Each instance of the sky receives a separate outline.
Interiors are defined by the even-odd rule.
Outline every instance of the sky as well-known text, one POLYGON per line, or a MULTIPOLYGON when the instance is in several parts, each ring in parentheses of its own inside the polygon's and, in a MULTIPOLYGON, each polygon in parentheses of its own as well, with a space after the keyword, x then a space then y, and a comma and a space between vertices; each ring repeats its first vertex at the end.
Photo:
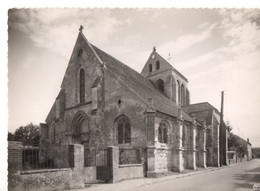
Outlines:
POLYGON ((245 139, 249 138, 253 146, 260 146, 260 84, 260 9, 11 9, 8 13, 8 131, 13 132, 18 128, 31 122, 38 124, 44 122, 47 115, 58 94, 78 33, 79 26, 84 25, 83 33, 90 42, 121 61, 140 73, 155 45, 158 53, 168 60, 170 55, 170 64, 183 74, 189 81, 188 87, 191 95, 191 103, 208 102, 220 110, 220 91, 225 90, 224 116, 230 123, 235 133, 245 139))

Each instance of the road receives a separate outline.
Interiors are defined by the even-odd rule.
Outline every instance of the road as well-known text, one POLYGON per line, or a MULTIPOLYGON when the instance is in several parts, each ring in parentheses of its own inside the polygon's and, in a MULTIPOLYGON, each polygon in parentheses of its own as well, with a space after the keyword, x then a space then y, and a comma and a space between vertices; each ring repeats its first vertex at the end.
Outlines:
POLYGON ((226 168, 210 172, 200 174, 193 176, 186 177, 178 179, 168 180, 166 181, 131 189, 128 191, 189 191, 229 191, 236 190, 234 191, 247 190, 253 190, 253 186, 256 182, 260 184, 260 159, 254 159, 252 161, 238 165, 227 167, 226 168))

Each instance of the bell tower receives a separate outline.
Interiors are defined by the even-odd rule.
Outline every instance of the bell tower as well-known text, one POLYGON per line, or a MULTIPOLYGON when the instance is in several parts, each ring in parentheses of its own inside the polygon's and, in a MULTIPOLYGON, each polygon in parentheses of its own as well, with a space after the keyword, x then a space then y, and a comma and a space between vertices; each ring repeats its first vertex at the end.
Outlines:
POLYGON ((190 101, 190 96, 188 88, 187 89, 188 81, 187 79, 169 63, 161 56, 157 53, 156 48, 154 47, 152 52, 149 57, 143 69, 142 70, 141 74, 148 78, 158 89, 158 91, 159 91, 169 99, 177 104, 181 106, 188 105, 189 105, 190 101))

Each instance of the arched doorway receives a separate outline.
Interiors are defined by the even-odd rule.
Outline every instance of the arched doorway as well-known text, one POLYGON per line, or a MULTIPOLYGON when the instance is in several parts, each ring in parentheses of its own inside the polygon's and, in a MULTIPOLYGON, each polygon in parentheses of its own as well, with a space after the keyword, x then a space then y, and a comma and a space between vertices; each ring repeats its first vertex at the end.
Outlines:
POLYGON ((72 124, 72 142, 78 144, 84 144, 86 147, 89 143, 89 138, 90 140, 89 133, 89 122, 87 116, 83 111, 78 111, 80 112, 77 112, 73 119, 72 124))

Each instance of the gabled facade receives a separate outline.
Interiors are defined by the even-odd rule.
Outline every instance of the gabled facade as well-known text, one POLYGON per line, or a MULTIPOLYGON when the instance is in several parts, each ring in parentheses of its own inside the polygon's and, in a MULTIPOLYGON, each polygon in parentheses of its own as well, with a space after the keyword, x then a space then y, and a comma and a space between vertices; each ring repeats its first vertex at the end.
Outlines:
MULTIPOLYGON (((41 124, 41 154, 48 153, 52 145, 63 144, 81 144, 90 149, 106 148, 108 146, 116 146, 120 148, 139 148, 144 150, 143 160, 144 171, 147 176, 155 176, 159 173, 163 173, 169 171, 175 171, 182 172, 185 168, 194 170, 198 167, 206 167, 206 122, 198 120, 180 106, 189 105, 189 92, 187 87, 188 81, 183 75, 174 68, 154 50, 151 54, 143 69, 141 74, 132 69, 90 43, 80 31, 75 45, 62 83, 60 92, 55 101, 46 119, 46 123, 41 124)), ((217 134, 211 134, 217 138, 217 134)))

